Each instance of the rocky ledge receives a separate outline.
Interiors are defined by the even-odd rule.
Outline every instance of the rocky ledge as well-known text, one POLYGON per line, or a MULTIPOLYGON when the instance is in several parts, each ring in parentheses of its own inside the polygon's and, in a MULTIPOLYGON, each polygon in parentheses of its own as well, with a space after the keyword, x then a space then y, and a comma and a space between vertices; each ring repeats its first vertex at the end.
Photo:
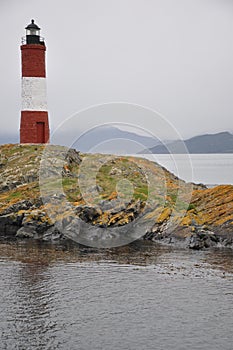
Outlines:
POLYGON ((22 239, 27 238, 40 240, 59 241, 66 239, 73 239, 85 244, 85 237, 94 242, 101 236, 102 240, 117 236, 118 241, 127 243, 124 236, 135 232, 131 239, 139 238, 177 246, 187 247, 191 249, 202 249, 212 247, 226 247, 233 248, 233 185, 222 185, 209 189, 203 185, 186 183, 156 163, 140 158, 105 155, 84 155, 73 149, 57 146, 27 145, 2 145, 0 149, 0 233, 2 237, 22 239))

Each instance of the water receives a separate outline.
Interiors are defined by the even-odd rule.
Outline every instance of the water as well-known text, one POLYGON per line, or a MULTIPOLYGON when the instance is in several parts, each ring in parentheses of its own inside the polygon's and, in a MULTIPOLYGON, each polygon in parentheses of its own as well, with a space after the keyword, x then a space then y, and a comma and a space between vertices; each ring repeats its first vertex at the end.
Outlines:
POLYGON ((1 349, 70 349, 89 350, 105 349, 114 350, 124 349, 141 350, 161 349, 184 350, 188 349, 213 350, 231 350, 233 338, 232 328, 233 324, 233 252, 229 250, 214 250, 203 252, 194 252, 187 250, 178 250, 159 246, 150 242, 135 242, 129 246, 105 250, 96 250, 75 245, 63 246, 56 246, 27 241, 23 242, 2 242, 0 244, 0 293, 1 297, 0 312, 1 349))
POLYGON ((156 161, 182 179, 189 182, 202 183, 210 185, 223 184, 233 184, 233 154, 192 154, 188 155, 182 154, 176 154, 172 155, 168 154, 145 154, 136 156, 141 156, 153 161, 156 161))

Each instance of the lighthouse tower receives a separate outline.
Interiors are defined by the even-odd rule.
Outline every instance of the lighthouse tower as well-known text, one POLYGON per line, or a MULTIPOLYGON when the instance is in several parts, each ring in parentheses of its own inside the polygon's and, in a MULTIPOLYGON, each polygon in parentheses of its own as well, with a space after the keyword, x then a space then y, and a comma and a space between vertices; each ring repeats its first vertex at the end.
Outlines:
POLYGON ((43 39, 40 35, 40 28, 31 19, 31 23, 26 28, 26 37, 22 38, 21 52, 22 62, 22 104, 20 130, 20 143, 26 143, 41 144, 49 142, 49 127, 47 106, 46 83, 46 78, 45 55, 46 47, 43 39))

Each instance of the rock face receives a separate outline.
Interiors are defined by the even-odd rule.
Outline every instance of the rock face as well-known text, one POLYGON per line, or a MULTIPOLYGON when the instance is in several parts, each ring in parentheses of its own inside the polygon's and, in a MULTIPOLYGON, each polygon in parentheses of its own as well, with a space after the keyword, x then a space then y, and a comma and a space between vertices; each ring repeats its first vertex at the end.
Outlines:
POLYGON ((211 247, 228 247, 233 248, 233 186, 224 185, 209 189, 202 185, 187 184, 157 164, 140 158, 111 156, 107 155, 84 155, 74 150, 58 146, 22 145, 2 145, 0 149, 0 235, 6 237, 35 239, 40 240, 59 241, 74 237, 76 229, 83 230, 82 235, 90 235, 91 229, 95 231, 94 239, 97 240, 103 229, 109 236, 116 233, 123 236, 126 232, 127 224, 130 230, 140 231, 140 237, 147 240, 194 249, 203 249, 211 247))
POLYGON ((173 212, 170 212, 159 221, 157 221, 150 231, 146 234, 145 238, 151 240, 170 244, 174 243, 193 249, 200 249, 212 247, 226 247, 233 248, 233 186, 229 185, 223 185, 209 189, 193 190, 191 201, 184 216, 179 221, 177 226, 177 219, 171 217, 173 212))

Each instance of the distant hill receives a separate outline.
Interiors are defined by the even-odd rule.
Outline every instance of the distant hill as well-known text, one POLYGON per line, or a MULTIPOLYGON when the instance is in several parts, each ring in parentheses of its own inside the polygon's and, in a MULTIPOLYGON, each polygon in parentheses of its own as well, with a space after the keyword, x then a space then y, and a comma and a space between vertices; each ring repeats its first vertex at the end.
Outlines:
POLYGON ((71 147, 83 152, 96 152, 130 154, 134 154, 138 152, 144 148, 147 149, 154 146, 159 144, 159 140, 155 137, 146 136, 140 135, 136 133, 123 130, 113 126, 102 126, 91 129, 80 136, 76 134, 77 130, 70 130, 66 132, 62 131, 60 134, 58 131, 51 141, 54 144, 59 144, 67 146, 70 146, 70 140, 75 140, 71 147))
POLYGON ((193 137, 189 139, 183 141, 183 142, 179 140, 168 143, 164 145, 157 145, 149 149, 149 151, 146 149, 140 152, 141 154, 145 153, 151 153, 162 154, 173 153, 175 154, 184 153, 184 149, 183 144, 187 147, 187 151, 192 154, 215 153, 233 153, 233 134, 226 132, 222 132, 215 134, 207 134, 193 137))

